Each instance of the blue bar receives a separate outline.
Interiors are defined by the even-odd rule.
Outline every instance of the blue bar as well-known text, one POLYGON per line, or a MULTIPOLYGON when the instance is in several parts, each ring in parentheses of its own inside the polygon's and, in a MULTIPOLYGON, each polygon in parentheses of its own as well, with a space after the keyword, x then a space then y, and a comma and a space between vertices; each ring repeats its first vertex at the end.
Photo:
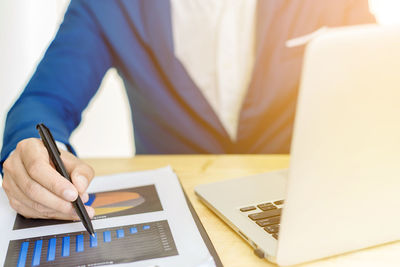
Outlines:
POLYGON ((43 243, 43 240, 37 240, 35 243, 33 255, 32 260, 32 266, 36 266, 40 265, 41 252, 43 243))
POLYGON ((147 230, 151 228, 150 227, 149 225, 144 225, 143 228, 143 230, 147 230))
POLYGON ((19 257, 17 265, 17 267, 24 267, 26 262, 27 255, 29 244, 29 242, 23 242, 21 245, 20 254, 19 252, 19 257))
POLYGON ((103 231, 103 236, 104 242, 111 242, 111 232, 109 231, 105 231, 104 233, 103 231))
POLYGON ((76 252, 83 252, 84 250, 84 236, 82 235, 77 235, 76 238, 76 252))
POLYGON ((90 237, 90 247, 97 247, 98 243, 97 242, 97 233, 94 233, 95 237, 91 236, 90 237))
POLYGON ((56 246, 56 238, 51 238, 49 241, 47 255, 47 261, 53 261, 55 260, 56 246))
POLYGON ((130 229, 130 233, 133 234, 137 233, 138 232, 136 227, 131 227, 130 229))
POLYGON ((65 236, 64 238, 63 236, 62 243, 62 249, 61 256, 64 257, 68 257, 70 254, 70 238, 69 236, 65 236))
POLYGON ((124 236, 124 230, 123 229, 119 229, 116 231, 117 237, 118 238, 123 238, 124 236))

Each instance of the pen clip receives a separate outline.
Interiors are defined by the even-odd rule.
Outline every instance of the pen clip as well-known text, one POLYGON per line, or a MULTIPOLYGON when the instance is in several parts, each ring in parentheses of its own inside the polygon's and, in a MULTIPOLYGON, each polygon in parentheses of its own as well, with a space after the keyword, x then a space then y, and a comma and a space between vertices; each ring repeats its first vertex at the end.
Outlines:
MULTIPOLYGON (((49 137, 48 140, 49 141, 52 143, 57 151, 58 155, 62 155, 61 154, 49 129, 42 123, 38 124, 37 124, 36 128, 40 131, 39 132, 40 135, 44 134, 48 136, 49 137)), ((43 140, 43 135, 42 138, 43 140)))

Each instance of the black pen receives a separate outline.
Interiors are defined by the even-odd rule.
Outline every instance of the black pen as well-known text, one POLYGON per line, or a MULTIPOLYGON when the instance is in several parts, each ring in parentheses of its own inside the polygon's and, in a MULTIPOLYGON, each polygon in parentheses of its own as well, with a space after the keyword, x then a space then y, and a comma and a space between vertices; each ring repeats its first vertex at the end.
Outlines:
MULTIPOLYGON (((40 123, 36 127, 43 142, 56 169, 60 174, 72 183, 72 181, 60 157, 61 153, 58 149, 53 137, 50 131, 44 124, 40 123)), ((90 235, 94 237, 94 230, 91 221, 90 217, 88 215, 84 205, 81 199, 78 194, 77 200, 73 201, 72 203, 76 212, 81 220, 84 226, 90 235)))

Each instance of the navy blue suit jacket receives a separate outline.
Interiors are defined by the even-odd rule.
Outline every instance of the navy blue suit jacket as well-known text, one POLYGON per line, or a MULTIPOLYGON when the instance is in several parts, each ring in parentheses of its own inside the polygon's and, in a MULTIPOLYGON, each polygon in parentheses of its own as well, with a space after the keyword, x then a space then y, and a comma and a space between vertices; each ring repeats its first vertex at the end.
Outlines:
POLYGON ((26 88, 8 113, 1 156, 1 164, 20 140, 38 136, 35 125, 42 121, 52 130, 55 139, 69 145, 69 135, 80 124, 81 114, 98 88, 104 75, 109 68, 115 67, 124 80, 130 103, 133 107, 132 115, 137 153, 289 153, 301 63, 304 47, 286 48, 285 41, 309 33, 323 26, 336 26, 374 22, 374 18, 369 12, 366 0, 303 0, 259 1, 256 13, 256 60, 250 85, 241 110, 237 141, 232 142, 215 113, 174 54, 170 7, 169 1, 153 0, 100 0, 96 1, 72 0, 60 29, 26 88))

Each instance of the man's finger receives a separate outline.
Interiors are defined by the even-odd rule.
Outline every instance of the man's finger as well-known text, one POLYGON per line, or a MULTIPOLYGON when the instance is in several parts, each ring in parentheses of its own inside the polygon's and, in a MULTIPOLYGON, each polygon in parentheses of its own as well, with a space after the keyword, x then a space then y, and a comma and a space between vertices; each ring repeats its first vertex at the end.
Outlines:
POLYGON ((33 209, 27 206, 22 203, 19 203, 19 207, 17 211, 18 213, 27 218, 37 218, 48 219, 69 220, 79 220, 79 217, 75 214, 66 214, 53 210, 46 213, 40 213, 33 209))
POLYGON ((88 186, 92 180, 94 176, 94 170, 87 164, 70 153, 65 151, 61 151, 61 157, 67 169, 71 176, 73 183, 77 189, 80 195, 86 192, 88 186))
MULTIPOLYGON (((70 202, 76 200, 78 193, 74 185, 62 176, 49 164, 48 160, 48 156, 36 157, 37 151, 31 149, 27 149, 21 156, 22 162, 29 176, 38 183, 43 186, 47 189, 65 200, 70 202)), ((46 153, 48 152, 41 151, 41 153, 46 153)))
POLYGON ((48 190, 37 182, 31 178, 24 168, 23 163, 19 161, 15 162, 16 168, 18 172, 14 177, 15 182, 24 194, 33 201, 38 203, 44 206, 46 206, 54 210, 60 211, 61 213, 65 213, 71 210, 71 202, 64 200, 48 190))
MULTIPOLYGON (((45 214, 54 213, 55 211, 56 210, 50 208, 46 205, 43 205, 39 203, 34 201, 27 197, 13 180, 14 179, 8 179, 7 182, 7 191, 12 192, 12 195, 9 196, 10 202, 11 205, 11 199, 15 199, 22 203, 26 206, 36 211, 36 212, 45 216, 45 214)), ((63 213, 67 215, 76 215, 75 211, 73 209, 72 205, 68 205, 65 207, 60 207, 60 210, 57 210, 57 212, 63 213)), ((15 209, 17 208, 12 207, 15 209)))
POLYGON ((81 195, 80 196, 83 203, 85 203, 89 200, 89 196, 87 192, 86 192, 81 195))

